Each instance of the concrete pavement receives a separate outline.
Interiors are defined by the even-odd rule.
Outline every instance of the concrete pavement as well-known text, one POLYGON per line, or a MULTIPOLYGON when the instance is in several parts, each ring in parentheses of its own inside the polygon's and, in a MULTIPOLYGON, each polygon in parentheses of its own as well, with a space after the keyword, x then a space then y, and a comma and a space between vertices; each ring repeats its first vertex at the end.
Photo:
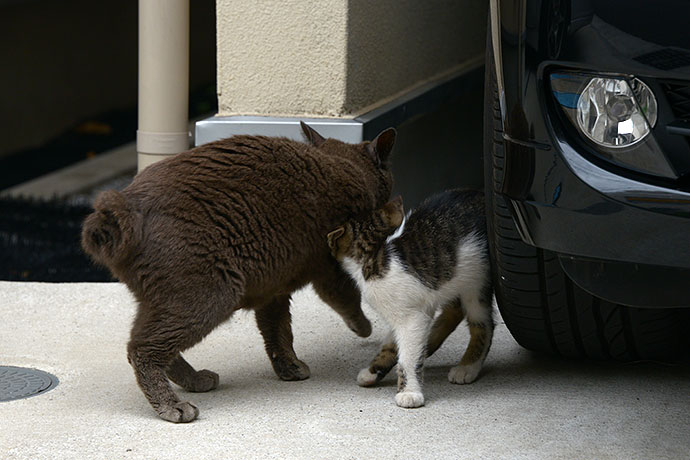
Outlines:
POLYGON ((534 355, 518 347, 500 320, 484 371, 474 384, 459 387, 446 381, 447 370, 458 361, 469 337, 463 324, 427 363, 425 385, 426 407, 409 410, 396 407, 394 372, 378 388, 368 389, 356 386, 356 373, 372 358, 385 331, 382 323, 375 320, 373 337, 361 340, 349 331, 335 313, 321 303, 310 288, 299 292, 293 298, 293 323, 296 352, 310 365, 312 378, 301 382, 281 382, 273 373, 251 313, 240 312, 184 355, 198 369, 207 368, 220 373, 221 387, 206 394, 179 393, 200 407, 200 418, 191 424, 176 425, 160 420, 140 393, 124 352, 135 304, 125 287, 119 283, 63 284, 0 282, 0 365, 33 367, 55 374, 61 382, 52 391, 27 399, 0 403, 0 459, 417 459, 690 459, 690 367, 645 363, 629 365, 567 361, 534 355))

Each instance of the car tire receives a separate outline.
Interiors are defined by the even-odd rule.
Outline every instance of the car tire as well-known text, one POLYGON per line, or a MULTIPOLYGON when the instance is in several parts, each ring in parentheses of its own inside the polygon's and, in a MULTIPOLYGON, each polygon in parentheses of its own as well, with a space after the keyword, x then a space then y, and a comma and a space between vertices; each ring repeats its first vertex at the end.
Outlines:
POLYGON ((484 98, 484 170, 487 222, 495 295, 500 313, 508 329, 517 342, 526 349, 572 358, 586 358, 629 362, 643 360, 671 362, 688 359, 690 344, 688 331, 690 326, 690 309, 628 307, 606 301, 581 289, 565 274, 555 253, 526 244, 521 239, 503 195, 497 187, 502 183, 504 167, 504 143, 492 49, 487 39, 484 98))

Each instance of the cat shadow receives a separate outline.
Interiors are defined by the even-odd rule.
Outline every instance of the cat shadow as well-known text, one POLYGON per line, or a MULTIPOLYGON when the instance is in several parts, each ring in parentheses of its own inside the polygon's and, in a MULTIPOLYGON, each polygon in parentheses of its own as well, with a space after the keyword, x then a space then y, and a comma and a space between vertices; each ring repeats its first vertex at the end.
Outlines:
POLYGON ((475 382, 463 385, 433 386, 434 375, 439 381, 447 376, 447 368, 442 366, 430 370, 426 388, 432 396, 461 397, 484 397, 499 396, 507 398, 523 395, 551 398, 599 398, 603 395, 614 398, 626 398, 628 394, 645 394, 656 393, 667 387, 672 393, 680 382, 690 382, 690 364, 669 364, 649 361, 629 363, 565 358, 531 352, 517 347, 508 357, 503 354, 486 363, 475 382), (453 388, 461 387, 461 392, 452 395, 453 388))
MULTIPOLYGON (((451 404, 521 398, 588 400, 606 395, 608 402, 613 398, 625 400, 632 395, 653 402, 654 394, 664 388, 678 387, 680 382, 690 382, 690 365, 668 365, 647 362, 631 364, 564 359, 518 350, 514 360, 503 357, 486 363, 476 381, 470 384, 454 384, 448 381, 448 372, 456 362, 443 360, 426 366, 424 373, 424 391, 427 409, 451 404)), ((312 376, 306 380, 291 382, 282 381, 275 375, 267 362, 263 367, 245 365, 216 369, 221 375, 221 382, 215 390, 204 393, 192 393, 175 386, 175 390, 182 400, 191 401, 204 412, 212 409, 221 411, 250 406, 256 408, 267 407, 267 401, 283 404, 295 404, 296 400, 314 399, 313 404, 322 404, 331 392, 350 394, 370 403, 377 401, 387 402, 396 393, 397 381, 395 367, 379 384, 365 388, 357 386, 356 377, 359 367, 340 363, 332 366, 312 365, 312 376)), ((133 397, 120 407, 123 414, 158 418, 140 395, 133 393, 133 397)))
MULTIPOLYGON (((652 393, 656 389, 679 387, 690 382, 690 364, 671 365, 653 362, 626 363, 568 359, 531 352, 522 348, 509 337, 499 336, 476 381, 470 384, 459 385, 448 382, 448 371, 458 363, 466 345, 467 333, 460 337, 450 337, 446 344, 425 362, 424 379, 424 391, 429 407, 441 402, 464 402, 470 399, 508 399, 522 396, 543 397, 597 398, 606 393, 623 398, 620 392, 652 393)), ((311 378, 302 381, 284 382, 276 376, 259 342, 251 350, 247 350, 248 359, 219 361, 217 355, 210 361, 196 357, 190 362, 202 364, 221 375, 219 387, 208 393, 191 393, 174 386, 181 399, 193 402, 201 408, 224 407, 236 407, 241 404, 253 404, 257 407, 265 407, 267 397, 288 403, 293 400, 315 396, 319 401, 331 392, 347 392, 370 401, 394 395, 397 387, 396 368, 392 369, 383 380, 373 387, 363 388, 357 385, 356 378, 359 371, 366 366, 379 350, 381 333, 366 339, 317 333, 299 345, 298 354, 311 368, 311 378)), ((137 390, 122 407, 123 412, 130 412, 136 407, 136 413, 155 416, 137 390)))

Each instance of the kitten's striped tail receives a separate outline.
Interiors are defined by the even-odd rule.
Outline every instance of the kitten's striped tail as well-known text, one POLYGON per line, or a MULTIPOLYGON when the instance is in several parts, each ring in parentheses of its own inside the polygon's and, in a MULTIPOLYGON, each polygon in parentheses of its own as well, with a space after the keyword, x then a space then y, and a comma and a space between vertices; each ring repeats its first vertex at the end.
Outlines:
POLYGON ((100 193, 94 204, 95 211, 85 219, 82 230, 82 247, 94 260, 110 268, 128 257, 132 252, 140 240, 139 235, 141 227, 140 215, 132 211, 123 194, 117 191, 111 190, 100 193))

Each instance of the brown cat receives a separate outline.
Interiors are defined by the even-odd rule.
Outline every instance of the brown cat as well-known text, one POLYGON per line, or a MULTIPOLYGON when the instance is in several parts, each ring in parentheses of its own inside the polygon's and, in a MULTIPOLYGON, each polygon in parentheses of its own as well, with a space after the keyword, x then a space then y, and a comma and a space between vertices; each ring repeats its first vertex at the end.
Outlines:
POLYGON ((195 371, 179 353, 195 344, 239 308, 254 309, 259 330, 276 374, 283 380, 297 380, 309 377, 309 367, 297 358, 293 349, 289 307, 291 293, 310 282, 322 299, 335 309, 358 335, 368 336, 372 327, 360 309, 360 291, 332 257, 323 235, 347 219, 383 206, 391 195, 392 175, 388 162, 395 138, 395 129, 385 130, 371 142, 354 145, 323 137, 302 123, 309 145, 279 137, 237 136, 207 144, 149 166, 122 192, 108 191, 99 196, 82 229, 83 249, 127 285, 138 301, 138 310, 131 332, 127 355, 141 389, 161 418, 174 422, 190 422, 198 416, 198 409, 188 402, 182 402, 171 388, 168 378, 188 391, 203 392, 217 387, 219 375, 207 370, 195 371))

